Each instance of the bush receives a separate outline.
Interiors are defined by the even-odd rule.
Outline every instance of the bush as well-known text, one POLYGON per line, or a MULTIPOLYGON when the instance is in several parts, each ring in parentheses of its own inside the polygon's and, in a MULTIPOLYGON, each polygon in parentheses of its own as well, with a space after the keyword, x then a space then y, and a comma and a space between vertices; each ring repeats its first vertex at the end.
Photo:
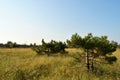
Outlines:
POLYGON ((56 42, 58 41, 50 40, 52 41, 47 43, 43 40, 45 39, 42 40, 42 45, 36 46, 33 47, 33 50, 36 51, 37 54, 41 54, 44 53, 48 55, 49 56, 51 54, 60 53, 64 54, 62 53, 67 53, 65 52, 66 44, 61 42, 62 41, 56 42))

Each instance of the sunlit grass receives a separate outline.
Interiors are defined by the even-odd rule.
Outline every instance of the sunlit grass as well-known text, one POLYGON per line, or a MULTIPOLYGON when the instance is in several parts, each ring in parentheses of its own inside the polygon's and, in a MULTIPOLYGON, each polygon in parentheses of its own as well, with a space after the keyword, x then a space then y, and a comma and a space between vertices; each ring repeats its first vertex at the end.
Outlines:
MULTIPOLYGON (((24 49, 24 48, 15 48, 11 49, 0 49, 0 80, 118 80, 120 79, 118 76, 120 75, 119 73, 120 61, 119 63, 120 59, 119 60, 120 54, 119 54, 120 49, 119 49, 113 54, 117 56, 118 60, 117 62, 112 65, 104 64, 102 64, 98 65, 99 70, 99 74, 88 73, 86 70, 85 65, 84 65, 81 63, 74 64, 74 58, 68 55, 60 56, 62 55, 51 56, 49 57, 45 55, 39 55, 41 56, 36 55, 36 54, 32 49, 28 48, 24 49), (115 73, 118 72, 118 74, 115 73)), ((68 51, 68 54, 83 53, 83 50, 81 49, 74 49, 70 48, 65 50, 68 51)))

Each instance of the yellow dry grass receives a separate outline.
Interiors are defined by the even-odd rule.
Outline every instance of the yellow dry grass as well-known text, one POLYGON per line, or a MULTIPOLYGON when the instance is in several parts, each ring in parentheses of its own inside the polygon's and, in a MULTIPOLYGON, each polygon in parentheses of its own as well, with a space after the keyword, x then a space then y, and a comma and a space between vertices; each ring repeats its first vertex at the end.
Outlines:
MULTIPOLYGON (((77 65, 74 64, 74 58, 70 56, 61 56, 59 55, 55 56, 51 56, 49 57, 45 55, 37 56, 35 52, 31 49, 29 48, 15 48, 11 49, 7 48, 4 48, 0 49, 0 80, 117 80, 116 75, 114 76, 102 75, 101 77, 93 75, 94 74, 89 74, 86 72, 85 71, 85 66, 80 67, 81 63, 80 63, 77 65)), ((117 49, 117 50, 114 54, 118 59, 117 63, 116 63, 111 66, 107 65, 102 66, 107 70, 114 71, 119 71, 120 63, 120 49, 117 49)), ((83 53, 83 50, 81 49, 69 48, 65 50, 68 51, 69 54, 78 53, 83 53)), ((120 79, 119 77, 118 80, 120 79)), ((118 73, 117 75, 119 75, 118 73)))

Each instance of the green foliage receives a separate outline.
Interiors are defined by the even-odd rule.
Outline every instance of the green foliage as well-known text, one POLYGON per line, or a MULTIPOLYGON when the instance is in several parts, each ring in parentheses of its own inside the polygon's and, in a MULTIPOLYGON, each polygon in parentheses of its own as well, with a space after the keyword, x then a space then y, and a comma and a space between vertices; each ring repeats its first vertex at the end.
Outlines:
POLYGON ((50 40, 52 41, 47 43, 43 40, 45 39, 42 39, 42 45, 37 46, 33 47, 33 51, 34 49, 37 53, 38 54, 44 53, 48 55, 49 56, 50 54, 59 53, 57 52, 64 53, 65 53, 66 44, 61 42, 62 41, 56 42, 58 41, 50 40))
POLYGON ((67 46, 73 48, 78 48, 82 45, 80 44, 82 39, 81 36, 80 36, 76 33, 72 35, 71 39, 66 41, 67 42, 67 46))
POLYGON ((13 46, 14 44, 10 41, 7 42, 7 47, 12 48, 13 48, 13 46))
POLYGON ((113 64, 113 62, 117 61, 117 58, 114 56, 107 56, 106 55, 105 60, 109 62, 107 63, 113 64))
POLYGON ((115 51, 116 51, 117 45, 117 43, 113 41, 110 42, 107 38, 106 36, 102 36, 102 38, 101 36, 97 42, 96 46, 94 46, 98 48, 98 52, 100 52, 99 55, 101 55, 106 56, 106 55, 111 53, 115 51))
POLYGON ((107 36, 100 36, 102 37, 93 36, 92 33, 89 33, 87 36, 83 37, 83 38, 76 33, 74 34, 73 34, 70 40, 67 40, 67 45, 70 47, 78 48, 83 47, 81 48, 86 49, 89 51, 89 55, 91 52, 93 55, 96 54, 99 56, 97 57, 102 56, 107 56, 105 55, 110 54, 115 51, 116 51, 117 46, 117 42, 111 41, 110 42, 107 38, 107 36))
MULTIPOLYGON (((77 34, 73 34, 70 40, 67 40, 67 43, 68 47, 80 48, 80 47, 84 49, 85 53, 85 57, 86 67, 89 72, 90 68, 93 72, 94 68, 94 63, 96 58, 98 58, 102 57, 102 59, 104 59, 110 63, 112 63, 118 59, 115 57, 108 57, 106 56, 111 54, 112 56, 112 52, 116 51, 117 46, 117 42, 111 41, 110 42, 107 38, 107 36, 100 36, 102 37, 93 36, 92 33, 89 33, 87 36, 83 37, 83 38, 76 33, 77 34)), ((79 58, 74 58, 78 60, 79 60, 80 56, 79 58)))
POLYGON ((90 33, 82 39, 82 42, 81 46, 85 49, 92 49, 93 48, 95 43, 93 41, 93 35, 90 33))
POLYGON ((40 55, 41 53, 42 55, 42 47, 40 46, 35 46, 31 48, 36 52, 36 53, 40 55))

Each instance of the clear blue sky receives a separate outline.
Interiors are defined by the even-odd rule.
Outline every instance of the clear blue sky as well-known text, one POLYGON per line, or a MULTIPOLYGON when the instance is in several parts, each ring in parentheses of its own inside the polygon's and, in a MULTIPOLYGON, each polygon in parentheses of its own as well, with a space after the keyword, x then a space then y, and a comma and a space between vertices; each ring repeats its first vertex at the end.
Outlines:
POLYGON ((50 41, 51 39, 65 41, 70 38, 72 34, 77 33, 82 36, 84 36, 88 34, 88 33, 92 33, 96 36, 107 35, 110 40, 114 40, 120 43, 120 0, 0 0, 0 43, 6 43, 7 41, 11 41, 19 43, 40 43, 42 38, 46 39, 44 40, 46 41, 50 41))

